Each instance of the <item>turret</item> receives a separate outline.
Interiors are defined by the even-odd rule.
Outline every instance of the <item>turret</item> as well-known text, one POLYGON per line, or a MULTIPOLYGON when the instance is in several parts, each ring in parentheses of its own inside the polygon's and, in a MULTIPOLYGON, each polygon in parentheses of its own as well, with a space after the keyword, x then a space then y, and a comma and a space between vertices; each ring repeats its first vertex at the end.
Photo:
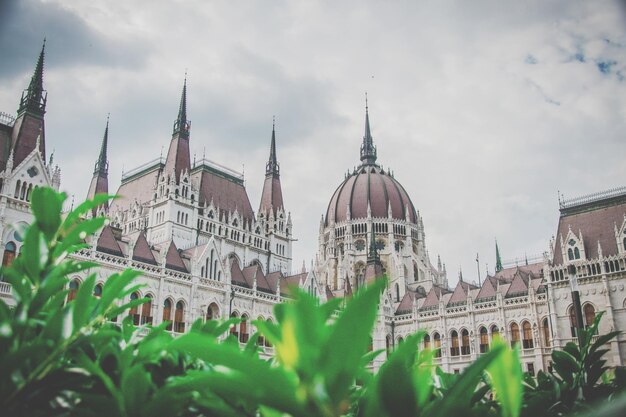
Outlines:
POLYGON ((265 177, 259 210, 260 213, 267 213, 269 218, 273 214, 275 218, 277 210, 284 210, 283 202, 282 189, 280 179, 280 167, 277 160, 276 149, 276 144, 275 121, 273 121, 271 141, 269 158, 266 164, 266 172, 265 177))
MULTIPOLYGON (((94 166, 93 176, 88 190, 87 199, 93 199, 94 196, 101 193, 108 194, 108 163, 107 154, 108 142, 109 122, 109 118, 108 116, 100 151, 99 156, 94 166)), ((91 213, 95 216, 98 209, 94 208, 91 213)), ((108 203, 105 203, 102 208, 108 209, 108 203)))
POLYGON ((189 146, 190 128, 190 122, 187 118, 186 101, 186 76, 185 78, 179 108, 178 115, 174 123, 172 136, 163 173, 166 175, 173 175, 173 180, 177 185, 180 180, 181 175, 183 171, 191 172, 191 167, 189 146))

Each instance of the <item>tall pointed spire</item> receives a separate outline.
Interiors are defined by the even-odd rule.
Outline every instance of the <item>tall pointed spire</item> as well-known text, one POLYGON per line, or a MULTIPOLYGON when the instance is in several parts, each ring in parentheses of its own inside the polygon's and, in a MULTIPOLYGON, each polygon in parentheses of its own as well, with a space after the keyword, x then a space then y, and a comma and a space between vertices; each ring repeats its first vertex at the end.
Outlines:
POLYGON ((366 94, 366 105, 365 130, 362 144, 360 150, 360 158, 363 164, 374 164, 377 158, 377 153, 376 148, 373 143, 373 139, 371 135, 368 106, 367 93, 366 94))
POLYGON ((181 98, 180 102, 178 115, 173 127, 173 134, 182 134, 180 135, 188 138, 189 134, 190 124, 187 119, 186 92, 186 73, 185 75, 183 89, 181 94, 181 98))
POLYGON ((270 153, 268 161, 266 165, 266 176, 270 175, 279 176, 280 170, 279 165, 277 161, 276 150, 275 125, 275 119, 273 116, 272 135, 271 140, 270 153))
MULTIPOLYGON (((99 156, 95 164, 93 176, 88 190, 87 199, 92 200, 96 194, 108 194, 108 168, 107 151, 108 143, 109 121, 109 117, 108 115, 104 134, 101 145, 99 156)), ((104 211, 108 211, 108 201, 101 206, 92 209, 92 215, 94 216, 98 214, 99 210, 103 209, 104 211)))
POLYGON ((191 163, 189 145, 190 122, 187 117, 186 95, 187 97, 186 87, 187 81, 185 73, 184 85, 183 86, 177 119, 174 122, 172 138, 170 144, 163 171, 165 176, 173 176, 177 184, 180 181, 181 173, 185 171, 189 172, 191 169, 191 163))
POLYGON ((275 215, 277 210, 284 210, 281 184, 280 179, 280 167, 277 160, 276 151, 275 117, 273 118, 271 142, 269 159, 266 165, 266 175, 263 187, 259 211, 263 213, 271 211, 275 215))
POLYGON ((370 245, 367 259, 368 263, 372 262, 379 261, 379 255, 375 237, 374 228, 372 224, 371 228, 370 241, 370 245))
POLYGON ((20 105, 18 110, 18 114, 28 110, 42 116, 45 112, 46 101, 47 97, 43 88, 43 75, 45 51, 45 44, 46 40, 44 39, 42 48, 37 62, 36 67, 28 87, 23 93, 20 101, 20 105))
POLYGON ((496 239, 495 246, 496 244, 496 265, 495 269, 497 273, 503 269, 498 244, 496 239))
POLYGON ((107 118, 105 130, 101 145, 99 157, 95 164, 94 170, 94 174, 98 174, 103 176, 107 176, 108 172, 108 163, 107 154, 108 142, 109 120, 109 115, 107 115, 107 118))

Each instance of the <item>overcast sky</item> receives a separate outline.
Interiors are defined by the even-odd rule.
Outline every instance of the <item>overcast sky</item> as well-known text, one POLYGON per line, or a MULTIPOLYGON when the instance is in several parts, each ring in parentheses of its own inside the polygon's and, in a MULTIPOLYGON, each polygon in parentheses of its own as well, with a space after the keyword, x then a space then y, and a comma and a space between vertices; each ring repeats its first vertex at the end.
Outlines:
POLYGON ((62 188, 80 199, 85 197, 109 111, 109 189, 115 192, 123 169, 128 170, 167 151, 185 72, 188 76, 188 115, 192 122, 191 152, 244 172, 252 207, 258 207, 271 135, 272 115, 276 116, 278 154, 285 204, 294 221, 294 268, 315 257, 320 218, 346 170, 358 164, 364 121, 364 91, 368 92, 372 132, 381 164, 392 169, 424 219, 427 247, 435 264, 439 253, 454 284, 461 266, 466 281, 477 280, 476 253, 480 253, 481 274, 495 266, 495 237, 505 260, 543 253, 558 224, 558 190, 568 198, 626 185, 626 30, 626 15, 622 2, 582 1, 322 1, 240 1, 4 0, 0 2, 0 110, 13 115, 34 68, 43 38, 47 38, 44 84, 47 90, 46 141, 62 170, 62 188))

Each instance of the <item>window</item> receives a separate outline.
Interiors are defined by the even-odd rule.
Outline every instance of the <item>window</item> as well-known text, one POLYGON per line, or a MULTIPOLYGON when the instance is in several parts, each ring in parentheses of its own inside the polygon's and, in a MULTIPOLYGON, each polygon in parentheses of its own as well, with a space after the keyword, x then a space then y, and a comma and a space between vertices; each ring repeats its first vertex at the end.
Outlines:
POLYGON ((5 267, 11 266, 15 258, 16 254, 16 246, 14 242, 8 242, 5 247, 5 249, 3 257, 2 266, 5 267))
POLYGON ((208 306, 206 316, 206 321, 208 321, 216 319, 219 317, 219 310, 218 306, 214 303, 213 303, 208 306))
MULTIPOLYGON (((266 337, 265 340, 265 346, 269 348, 271 348, 274 346, 270 343, 266 337)), ((272 322, 270 318, 269 320, 268 318, 267 323, 271 325, 272 322)))
POLYGON ((456 331, 452 331, 451 336, 451 341, 450 352, 451 356, 459 356, 460 352, 459 345, 459 339, 458 332, 456 331))
POLYGON ((404 341, 403 337, 399 337, 398 340, 398 345, 402 344, 404 341))
POLYGON ((527 363, 527 372, 534 377, 535 373, 534 363, 527 363))
POLYGON ((148 298, 148 301, 142 305, 141 314, 141 324, 151 324, 153 323, 152 312, 152 297, 149 293, 148 295, 147 293, 146 298, 148 298))
POLYGON ((182 301, 178 301, 176 305, 174 321, 174 331, 178 333, 182 333, 185 331, 184 314, 184 305, 182 301))
POLYGON ((73 300, 77 297, 76 296, 80 283, 77 279, 75 279, 70 282, 69 287, 69 291, 67 299, 68 302, 73 300))
MULTIPOLYGON (((593 323, 595 320, 596 316, 594 307, 590 304, 586 304, 583 309, 583 311, 585 319, 586 328, 590 327, 593 323)), ((596 333, 594 334, 597 334, 597 330, 596 333)))
POLYGON ((441 356, 441 349, 440 351, 441 345, 441 338, 439 333, 437 332, 433 335, 434 347, 437 350, 435 354, 435 357, 440 358, 441 356))
POLYGON ((430 335, 426 334, 424 338, 424 348, 425 350, 430 349, 431 339, 430 340, 430 335))
POLYGON ((165 321, 169 321, 168 326, 167 324, 166 330, 170 331, 172 330, 171 315, 171 310, 172 304, 169 298, 164 301, 163 310, 163 314, 162 321, 165 322, 165 321))
POLYGON ((355 247, 357 251, 363 251, 365 248, 365 241, 363 240, 359 240, 355 242, 355 247))
POLYGON ((572 248, 569 248, 568 251, 568 260, 574 260, 574 254, 572 248))
POLYGON ((575 311, 573 306, 571 306, 569 310, 570 323, 571 335, 573 337, 577 337, 577 321, 575 311))
POLYGON ((486 353, 489 349, 489 341, 488 332, 486 328, 482 326, 479 330, 480 339, 480 343, 479 347, 480 353, 486 353))
POLYGON ((543 323, 542 321, 543 332, 544 342, 546 347, 550 347, 550 331, 548 318, 544 318, 543 323))
POLYGON ((97 284, 94 288, 94 295, 96 298, 100 298, 102 294, 102 290, 103 288, 102 284, 97 284))
POLYGON ((495 339, 500 337, 499 330, 497 326, 495 325, 494 324, 491 328, 491 333, 492 341, 495 339))
POLYGON ((464 329, 463 329, 461 333, 461 354, 464 355, 469 355, 470 353, 470 347, 469 334, 468 330, 464 329))
POLYGON ((386 338, 385 343, 386 351, 387 355, 389 355, 391 351, 391 339, 390 335, 387 335, 386 338))
POLYGON ((400 300, 400 290, 399 285, 397 282, 395 285, 396 301, 399 302, 400 300))
MULTIPOLYGON (((133 306, 129 311, 129 315, 132 319, 133 324, 135 325, 139 325, 140 321, 140 316, 138 313, 138 306, 133 306)), ((130 297, 130 300, 133 301, 137 300, 139 297, 137 292, 133 292, 130 297)))
MULTIPOLYGON (((238 331, 238 326, 236 325, 231 325, 230 330, 230 334, 233 335, 234 335, 234 337, 238 339, 239 332, 238 331)), ((233 318, 238 318, 238 314, 236 312, 232 312, 230 317, 233 318)))
POLYGON ((248 327, 247 322, 248 318, 246 315, 242 315, 242 320, 240 324, 240 328, 239 339, 241 343, 245 343, 248 341, 249 337, 248 327))
POLYGON ((524 349, 530 349, 534 347, 534 343, 533 339, 532 330, 530 323, 528 321, 524 321, 522 324, 523 336, 522 345, 524 349))
POLYGON ((574 247, 574 258, 576 259, 580 259, 580 252, 577 246, 575 249, 574 247))
POLYGON ((519 325, 516 323, 512 323, 510 327, 511 337, 511 347, 513 347, 517 344, 519 343, 520 338, 519 325))

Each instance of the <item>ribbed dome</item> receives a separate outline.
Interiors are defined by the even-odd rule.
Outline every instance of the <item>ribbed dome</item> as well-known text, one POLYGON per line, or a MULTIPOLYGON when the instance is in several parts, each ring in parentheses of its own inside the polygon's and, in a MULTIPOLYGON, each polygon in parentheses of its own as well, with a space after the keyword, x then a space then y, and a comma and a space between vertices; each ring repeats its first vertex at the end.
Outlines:
POLYGON ((387 173, 376 163, 377 157, 377 150, 374 144, 370 129, 369 115, 366 95, 366 106, 365 131, 360 150, 361 165, 341 183, 334 193, 327 209, 325 220, 325 225, 346 221, 348 207, 351 219, 368 218, 368 204, 371 210, 371 216, 377 218, 387 218, 390 206, 392 219, 406 220, 408 214, 408 220, 412 223, 416 223, 417 216, 416 211, 407 193, 400 183, 387 173))
POLYGON ((392 218, 399 220, 404 220, 408 217, 411 224, 416 222, 416 211, 407 193, 400 183, 377 165, 373 164, 364 164, 359 167, 356 172, 351 174, 341 183, 332 196, 326 213, 325 224, 328 225, 332 222, 338 223, 347 220, 347 211, 349 206, 351 219, 367 218, 368 202, 371 209, 371 217, 387 218, 390 205, 392 218))

